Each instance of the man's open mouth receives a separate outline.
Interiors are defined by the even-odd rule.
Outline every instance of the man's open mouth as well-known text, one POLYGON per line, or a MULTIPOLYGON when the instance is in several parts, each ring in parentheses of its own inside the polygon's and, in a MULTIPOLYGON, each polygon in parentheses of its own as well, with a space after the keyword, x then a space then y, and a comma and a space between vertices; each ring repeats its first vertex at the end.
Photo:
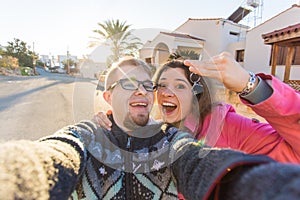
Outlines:
POLYGON ((147 103, 141 102, 137 102, 135 103, 131 103, 130 106, 135 107, 146 107, 149 105, 147 103))

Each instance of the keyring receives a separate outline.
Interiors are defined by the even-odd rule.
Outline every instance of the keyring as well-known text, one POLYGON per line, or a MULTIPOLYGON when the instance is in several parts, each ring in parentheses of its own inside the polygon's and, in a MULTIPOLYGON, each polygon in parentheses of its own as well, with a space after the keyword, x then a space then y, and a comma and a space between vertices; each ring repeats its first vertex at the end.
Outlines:
POLYGON ((193 84, 192 89, 191 89, 193 94, 195 95, 195 96, 200 94, 203 93, 204 89, 203 90, 203 86, 200 81, 201 80, 201 76, 197 74, 193 73, 191 73, 189 79, 190 77, 190 80, 193 84), (198 77, 199 78, 195 81, 193 81, 193 75, 197 75, 198 77))
POLYGON ((201 80, 201 76, 197 74, 193 73, 191 73, 190 76, 190 81, 193 83, 197 83, 201 80), (192 79, 193 75, 197 75, 198 77, 199 78, 195 81, 193 81, 193 77, 192 79))

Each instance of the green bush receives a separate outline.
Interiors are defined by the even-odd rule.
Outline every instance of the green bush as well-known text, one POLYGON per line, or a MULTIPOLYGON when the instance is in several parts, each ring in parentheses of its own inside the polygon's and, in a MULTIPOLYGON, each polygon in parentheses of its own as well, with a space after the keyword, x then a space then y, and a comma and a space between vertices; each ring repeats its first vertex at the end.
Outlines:
POLYGON ((28 67, 20 67, 22 77, 23 76, 31 76, 33 73, 32 68, 28 67))

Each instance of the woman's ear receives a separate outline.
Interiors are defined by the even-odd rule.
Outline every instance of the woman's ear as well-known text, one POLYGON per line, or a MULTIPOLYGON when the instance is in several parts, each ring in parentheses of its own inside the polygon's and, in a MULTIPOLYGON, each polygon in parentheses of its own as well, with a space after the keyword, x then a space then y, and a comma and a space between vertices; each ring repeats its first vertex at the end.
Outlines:
POLYGON ((104 91, 103 93, 103 97, 106 102, 110 105, 111 105, 111 92, 109 91, 104 91))

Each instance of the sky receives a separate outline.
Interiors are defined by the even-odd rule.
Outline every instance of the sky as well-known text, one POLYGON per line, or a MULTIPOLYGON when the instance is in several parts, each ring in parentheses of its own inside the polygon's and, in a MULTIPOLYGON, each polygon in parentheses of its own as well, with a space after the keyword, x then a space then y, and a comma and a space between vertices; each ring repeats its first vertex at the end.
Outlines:
MULTIPOLYGON (((190 18, 227 18, 240 6, 245 4, 247 0, 187 0, 183 1, 177 0, 94 0, 29 0, 25 1, 19 0, 0 0, 0 44, 5 47, 8 41, 12 41, 17 38, 25 42, 36 52, 41 55, 66 55, 67 50, 72 55, 80 57, 87 55, 94 49, 88 48, 89 41, 93 41, 93 37, 98 37, 92 30, 99 29, 98 23, 102 23, 107 20, 111 19, 123 21, 130 25, 132 29, 160 29, 172 31, 178 27, 190 18)), ((263 0, 261 23, 262 22, 289 8, 294 4, 299 2, 299 0, 263 0)))

